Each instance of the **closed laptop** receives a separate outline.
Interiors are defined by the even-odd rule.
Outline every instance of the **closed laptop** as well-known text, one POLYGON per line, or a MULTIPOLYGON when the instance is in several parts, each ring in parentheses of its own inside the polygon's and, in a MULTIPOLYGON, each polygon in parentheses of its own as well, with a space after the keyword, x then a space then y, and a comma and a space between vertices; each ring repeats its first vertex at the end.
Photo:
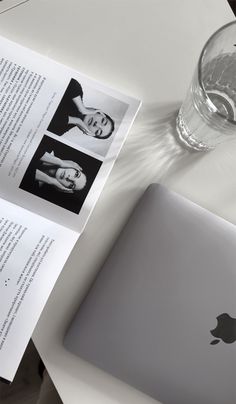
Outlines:
POLYGON ((236 404, 236 227, 157 183, 149 187, 139 202, 106 261, 71 325, 65 339, 65 345, 70 351, 116 377, 166 404, 236 404))

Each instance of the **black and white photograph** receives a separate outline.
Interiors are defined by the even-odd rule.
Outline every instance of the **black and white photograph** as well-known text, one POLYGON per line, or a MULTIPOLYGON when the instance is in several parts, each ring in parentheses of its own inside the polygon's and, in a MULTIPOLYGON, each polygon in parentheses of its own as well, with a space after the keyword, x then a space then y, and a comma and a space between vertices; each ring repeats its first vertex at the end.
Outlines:
POLYGON ((60 136, 65 139, 76 145, 84 148, 103 157, 105 157, 109 148, 127 110, 128 104, 123 102, 89 86, 83 86, 76 80, 72 78, 47 129, 54 134, 60 136))
POLYGON ((20 189, 24 190, 61 207, 77 214, 79 213, 89 191, 101 166, 102 162, 60 142, 45 135, 37 149, 26 171, 20 185, 20 189))

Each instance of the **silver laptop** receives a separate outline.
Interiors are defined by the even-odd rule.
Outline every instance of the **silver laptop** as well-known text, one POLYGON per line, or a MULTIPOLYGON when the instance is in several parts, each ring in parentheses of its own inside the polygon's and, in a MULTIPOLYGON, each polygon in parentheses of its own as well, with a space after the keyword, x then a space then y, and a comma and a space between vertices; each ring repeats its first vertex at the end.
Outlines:
POLYGON ((236 227, 160 185, 155 184, 148 187, 129 220, 81 307, 66 336, 65 345, 71 351, 107 372, 166 404, 236 404, 236 227))

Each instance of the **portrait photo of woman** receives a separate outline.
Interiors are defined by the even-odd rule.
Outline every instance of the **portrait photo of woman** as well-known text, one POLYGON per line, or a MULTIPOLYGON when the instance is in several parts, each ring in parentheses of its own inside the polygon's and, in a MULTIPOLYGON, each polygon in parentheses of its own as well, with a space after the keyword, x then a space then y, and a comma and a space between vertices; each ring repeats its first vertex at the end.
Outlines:
POLYGON ((59 206, 78 214, 89 191, 102 163, 98 160, 51 138, 47 136, 44 136, 31 161, 20 184, 20 188, 59 206))
POLYGON ((39 168, 36 169, 35 174, 35 182, 38 182, 39 187, 42 187, 44 185, 48 185, 56 189, 57 191, 72 194, 81 191, 86 186, 87 178, 82 168, 78 163, 68 160, 63 160, 55 156, 54 150, 51 153, 45 152, 43 156, 40 159, 38 164, 39 168))
POLYGON ((103 94, 96 90, 86 87, 86 91, 84 91, 81 84, 76 80, 72 78, 48 127, 48 131, 73 143, 105 157, 108 150, 113 140, 114 135, 118 128, 127 108, 127 104, 103 94))

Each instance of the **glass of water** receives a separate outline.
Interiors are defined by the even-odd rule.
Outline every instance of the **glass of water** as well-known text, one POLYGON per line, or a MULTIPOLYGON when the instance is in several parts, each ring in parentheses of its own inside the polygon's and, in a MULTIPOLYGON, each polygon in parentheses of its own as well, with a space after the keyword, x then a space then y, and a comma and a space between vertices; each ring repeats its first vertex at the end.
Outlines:
POLYGON ((176 127, 179 140, 187 147, 199 151, 207 151, 213 149, 217 144, 230 139, 234 136, 236 139, 236 20, 217 30, 209 39, 202 50, 194 76, 186 97, 179 111, 176 122, 176 127))

